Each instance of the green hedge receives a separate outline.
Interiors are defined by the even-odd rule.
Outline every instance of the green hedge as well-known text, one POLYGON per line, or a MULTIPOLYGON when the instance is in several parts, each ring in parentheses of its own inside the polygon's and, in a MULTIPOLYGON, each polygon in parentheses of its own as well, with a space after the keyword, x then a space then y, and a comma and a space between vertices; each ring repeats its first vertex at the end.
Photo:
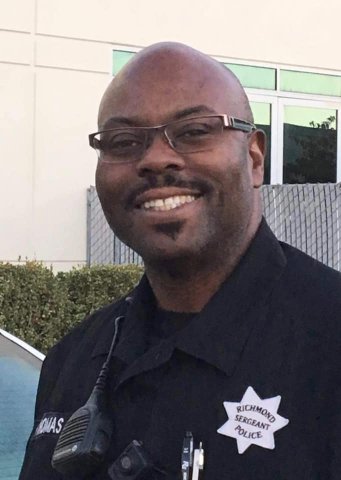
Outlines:
POLYGON ((142 268, 134 265, 116 266, 97 266, 74 269, 69 272, 60 272, 55 275, 50 269, 37 262, 28 262, 24 265, 14 265, 6 263, 0 263, 0 327, 17 336, 44 353, 77 323, 90 313, 99 307, 118 299, 131 290, 138 281, 142 274, 142 268))

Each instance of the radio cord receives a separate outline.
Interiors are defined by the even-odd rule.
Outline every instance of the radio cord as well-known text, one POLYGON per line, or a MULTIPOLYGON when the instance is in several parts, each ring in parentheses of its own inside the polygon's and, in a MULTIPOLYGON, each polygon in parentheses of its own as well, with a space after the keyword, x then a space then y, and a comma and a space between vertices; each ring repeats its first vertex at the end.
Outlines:
POLYGON ((115 320, 115 329, 114 334, 108 354, 106 359, 102 366, 101 370, 96 381, 96 383, 93 390, 93 394, 101 392, 105 390, 107 378, 108 376, 111 359, 113 352, 118 342, 119 337, 119 333, 120 321, 124 320, 124 316, 118 316, 115 320))

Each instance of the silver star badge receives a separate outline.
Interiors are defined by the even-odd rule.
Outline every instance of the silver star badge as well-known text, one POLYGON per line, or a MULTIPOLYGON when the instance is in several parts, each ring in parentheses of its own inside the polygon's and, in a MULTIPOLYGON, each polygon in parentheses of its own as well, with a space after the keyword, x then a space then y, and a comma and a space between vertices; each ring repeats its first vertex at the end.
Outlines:
POLYGON ((224 402, 223 404, 228 416, 228 421, 221 426, 216 432, 236 439, 239 454, 244 453, 247 448, 253 444, 264 448, 271 449, 275 449, 274 433, 288 424, 289 420, 279 415, 277 412, 282 396, 278 396, 266 399, 261 399, 250 385, 240 402, 224 402))

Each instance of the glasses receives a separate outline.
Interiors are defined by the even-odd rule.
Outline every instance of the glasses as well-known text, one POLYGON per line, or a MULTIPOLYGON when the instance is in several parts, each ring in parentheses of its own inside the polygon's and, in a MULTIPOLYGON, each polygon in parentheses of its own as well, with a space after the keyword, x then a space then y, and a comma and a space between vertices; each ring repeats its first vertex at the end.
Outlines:
POLYGON ((174 151, 183 154, 198 153, 209 149, 215 146, 219 141, 224 131, 228 129, 241 131, 246 133, 250 133, 256 130, 256 126, 250 122, 223 114, 194 117, 182 120, 175 121, 162 125, 150 127, 122 127, 103 130, 89 135, 89 145, 96 150, 100 161, 111 163, 126 162, 132 162, 141 159, 146 151, 151 145, 157 132, 161 131, 164 139, 174 151))

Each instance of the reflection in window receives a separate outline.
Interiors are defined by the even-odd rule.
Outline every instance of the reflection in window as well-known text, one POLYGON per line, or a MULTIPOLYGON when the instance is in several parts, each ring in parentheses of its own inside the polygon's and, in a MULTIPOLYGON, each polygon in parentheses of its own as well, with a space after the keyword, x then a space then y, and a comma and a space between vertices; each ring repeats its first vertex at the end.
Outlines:
POLYGON ((123 67, 135 54, 134 52, 130 52, 121 50, 113 50, 113 55, 112 62, 113 60, 112 67, 112 74, 115 76, 123 67))
POLYGON ((280 75, 280 87, 282 91, 305 93, 336 96, 341 96, 341 76, 330 75, 307 72, 303 72, 287 70, 281 70, 280 75))
POLYGON ((283 164, 283 183, 321 183, 336 182, 336 177, 337 136, 336 127, 337 118, 335 110, 309 107, 286 106, 284 110, 284 141, 283 164))
POLYGON ((264 130, 266 134, 267 138, 267 148, 264 167, 264 184, 270 184, 270 163, 271 141, 271 105, 267 103, 257 102, 249 102, 253 113, 255 125, 260 129, 264 130))
POLYGON ((232 71, 238 78, 241 83, 244 87, 274 90, 276 89, 276 70, 271 68, 255 66, 227 63, 223 64, 232 71))

